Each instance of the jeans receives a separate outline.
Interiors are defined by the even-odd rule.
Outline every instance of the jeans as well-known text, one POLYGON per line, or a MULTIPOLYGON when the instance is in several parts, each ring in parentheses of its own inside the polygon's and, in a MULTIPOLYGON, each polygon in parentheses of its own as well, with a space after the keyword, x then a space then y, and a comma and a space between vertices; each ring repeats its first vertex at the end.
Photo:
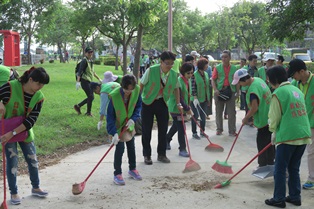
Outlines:
MULTIPOLYGON (((269 131, 269 127, 268 125, 266 126, 258 129, 257 132, 257 136, 256 140, 258 152, 259 152, 266 146, 270 143, 271 143, 271 134, 273 134, 269 131)), ((274 165, 275 152, 275 148, 276 147, 272 146, 270 147, 258 157, 258 163, 260 167, 268 165, 274 165)))
POLYGON ((301 187, 299 171, 300 166, 302 157, 306 147, 306 145, 298 145, 281 144, 276 147, 276 155, 274 175, 274 193, 273 197, 275 201, 285 201, 286 193, 286 171, 288 171, 289 176, 288 181, 289 195, 292 200, 301 200, 301 187))
POLYGON ((7 167, 6 165, 7 173, 7 178, 10 191, 11 195, 17 194, 18 192, 17 184, 16 186, 17 181, 18 159, 18 154, 17 145, 18 143, 23 153, 25 159, 28 165, 28 169, 31 182, 33 188, 35 189, 39 188, 39 183, 38 164, 34 142, 27 143, 23 142, 16 142, 14 143, 7 143, 5 146, 6 155, 6 159, 7 167))
POLYGON ((135 145, 135 141, 134 136, 130 141, 126 142, 119 142, 116 146, 114 157, 114 166, 115 172, 114 170, 114 175, 117 175, 122 174, 122 169, 121 169, 123 153, 124 153, 125 145, 123 144, 126 144, 127 148, 127 153, 129 161, 128 160, 129 166, 129 170, 133 170, 136 169, 136 162, 135 145))
MULTIPOLYGON (((192 101, 190 104, 190 105, 194 115, 195 120, 196 118, 197 120, 199 116, 201 118, 200 125, 201 129, 205 132, 205 128, 206 120, 207 115, 200 109, 200 107, 197 107, 197 110, 193 103, 192 101), (199 115, 198 113, 199 111, 199 115)), ((196 124, 194 120, 191 121, 192 127, 192 132, 193 134, 197 134, 196 124)), ((201 108, 205 111, 207 107, 208 102, 206 101, 201 103, 200 103, 201 108)))
POLYGON ((178 132, 178 136, 179 148, 180 151, 186 150, 185 133, 184 127, 183 126, 182 121, 178 121, 177 117, 181 117, 179 116, 174 116, 173 119, 173 123, 169 131, 168 130, 167 137, 168 143, 170 143, 174 134, 178 132))
POLYGON ((92 103, 94 99, 94 94, 92 90, 91 89, 90 85, 90 81, 88 81, 86 80, 81 78, 81 86, 85 93, 87 97, 87 98, 83 100, 83 101, 78 104, 79 107, 81 107, 86 104, 87 104, 87 113, 91 113, 92 103))

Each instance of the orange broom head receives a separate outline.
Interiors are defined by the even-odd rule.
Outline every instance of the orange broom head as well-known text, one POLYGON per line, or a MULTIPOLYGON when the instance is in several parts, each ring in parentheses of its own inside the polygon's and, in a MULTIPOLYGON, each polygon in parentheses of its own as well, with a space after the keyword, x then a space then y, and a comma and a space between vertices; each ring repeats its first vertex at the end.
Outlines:
POLYGON ((78 183, 73 184, 72 187, 72 191, 73 195, 78 195, 82 193, 84 189, 85 185, 85 182, 84 182, 77 184, 78 183))
POLYGON ((223 152, 224 150, 224 148, 216 144, 211 143, 210 145, 209 143, 209 145, 205 147, 205 150, 211 152, 223 152))
POLYGON ((199 164, 192 160, 190 160, 186 163, 185 170, 184 168, 183 173, 185 173, 195 171, 202 169, 201 168, 199 164))
POLYGON ((221 162, 217 160, 215 164, 212 167, 212 169, 220 173, 231 174, 233 174, 232 168, 233 167, 226 162, 227 161, 221 162))

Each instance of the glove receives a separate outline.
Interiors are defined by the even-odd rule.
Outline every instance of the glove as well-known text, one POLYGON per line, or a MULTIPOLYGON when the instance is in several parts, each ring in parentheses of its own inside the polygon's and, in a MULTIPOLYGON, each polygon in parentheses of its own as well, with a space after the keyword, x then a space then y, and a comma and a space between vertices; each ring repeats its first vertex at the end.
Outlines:
POLYGON ((76 82, 76 90, 80 90, 78 89, 82 87, 81 86, 80 82, 76 82))
POLYGON ((103 124, 103 121, 99 121, 97 125, 97 129, 100 130, 103 124))
POLYGON ((125 126, 126 126, 127 130, 128 129, 134 125, 134 121, 131 119, 129 119, 125 126))
POLYGON ((275 145, 276 141, 276 134, 274 133, 272 133, 271 141, 272 145, 275 145))
POLYGON ((194 99, 193 103, 195 107, 196 109, 199 104, 200 106, 200 104, 198 99, 194 99))
POLYGON ((118 134, 116 133, 112 139, 112 141, 111 146, 112 144, 117 145, 120 140, 118 134))

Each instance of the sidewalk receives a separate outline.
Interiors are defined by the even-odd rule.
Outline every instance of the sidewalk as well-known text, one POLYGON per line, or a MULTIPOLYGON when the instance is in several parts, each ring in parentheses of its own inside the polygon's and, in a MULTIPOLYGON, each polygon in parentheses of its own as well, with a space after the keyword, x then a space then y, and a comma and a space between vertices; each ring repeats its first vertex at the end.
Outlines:
MULTIPOLYGON (((167 156, 171 160, 171 164, 164 164, 157 161, 157 131, 153 129, 152 150, 153 165, 144 165, 142 154, 141 136, 136 136, 137 168, 144 180, 136 181, 127 177, 128 166, 126 149, 125 151, 122 165, 124 178, 126 182, 126 186, 118 186, 113 183, 113 161, 114 147, 87 182, 83 193, 74 197, 72 193, 72 184, 82 182, 92 170, 109 147, 108 145, 96 147, 77 153, 66 158, 56 165, 47 168, 40 171, 41 183, 42 188, 50 192, 46 200, 30 196, 31 187, 28 176, 18 176, 19 193, 22 198, 22 204, 17 206, 12 205, 8 202, 8 207, 16 209, 28 208, 37 209, 89 209, 122 208, 130 209, 165 208, 174 209, 178 208, 185 209, 195 208, 200 209, 204 208, 231 209, 257 209, 272 208, 264 204, 265 199, 272 197, 273 191, 273 178, 262 180, 251 175, 252 171, 257 165, 256 160, 237 176, 233 180, 230 185, 220 189, 211 189, 217 184, 227 180, 233 175, 221 174, 211 169, 216 160, 225 160, 235 137, 228 137, 227 120, 224 120, 224 131, 222 136, 216 136, 214 115, 207 121, 206 132, 214 143, 221 145, 225 149, 223 153, 208 152, 203 149, 209 144, 205 137, 200 140, 192 140, 191 125, 187 122, 187 132, 193 160, 200 164, 201 170, 189 173, 182 173, 188 158, 179 157, 177 148, 178 144, 176 134, 171 144, 173 150, 167 151, 167 156)), ((256 128, 244 126, 228 162, 235 173, 257 154, 256 141, 256 128)), ((302 209, 312 208, 314 203, 314 190, 308 191, 302 189, 302 209)), ((304 154, 301 166, 301 183, 307 179, 307 158, 304 154)), ((240 126, 245 111, 237 111, 237 130, 240 126)), ((3 197, 3 184, 1 183, 0 193, 1 201, 3 197)), ((288 203, 286 208, 298 208, 288 203)), ((8 200, 10 199, 9 191, 7 191, 8 200)))

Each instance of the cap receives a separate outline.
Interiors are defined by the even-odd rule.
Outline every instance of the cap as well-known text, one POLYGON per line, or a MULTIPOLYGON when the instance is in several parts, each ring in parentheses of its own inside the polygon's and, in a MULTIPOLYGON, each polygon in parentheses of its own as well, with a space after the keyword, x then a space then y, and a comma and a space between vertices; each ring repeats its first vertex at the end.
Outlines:
POLYGON ((86 47, 85 49, 85 53, 89 52, 93 52, 93 49, 90 47, 86 47))
POLYGON ((266 62, 266 61, 271 60, 277 61, 276 60, 276 58, 275 53, 268 53, 266 54, 265 54, 263 59, 262 60, 266 62))
POLYGON ((293 76, 295 72, 302 70, 302 69, 305 70, 307 69, 306 65, 303 60, 298 59, 294 59, 290 61, 289 64, 288 73, 288 77, 292 77, 293 76))
POLYGON ((199 57, 201 55, 196 52, 198 51, 191 51, 190 55, 192 56, 196 56, 199 57))
POLYGON ((248 73, 246 69, 242 68, 238 70, 234 73, 233 82, 232 80, 232 85, 236 85, 239 81, 240 79, 248 75, 248 73))
POLYGON ((115 80, 119 77, 115 75, 110 71, 108 71, 104 73, 104 78, 102 82, 102 83, 106 83, 115 81, 115 80))
POLYGON ((90 85, 91 90, 94 91, 98 85, 99 87, 100 85, 100 84, 95 82, 91 82, 90 85))

